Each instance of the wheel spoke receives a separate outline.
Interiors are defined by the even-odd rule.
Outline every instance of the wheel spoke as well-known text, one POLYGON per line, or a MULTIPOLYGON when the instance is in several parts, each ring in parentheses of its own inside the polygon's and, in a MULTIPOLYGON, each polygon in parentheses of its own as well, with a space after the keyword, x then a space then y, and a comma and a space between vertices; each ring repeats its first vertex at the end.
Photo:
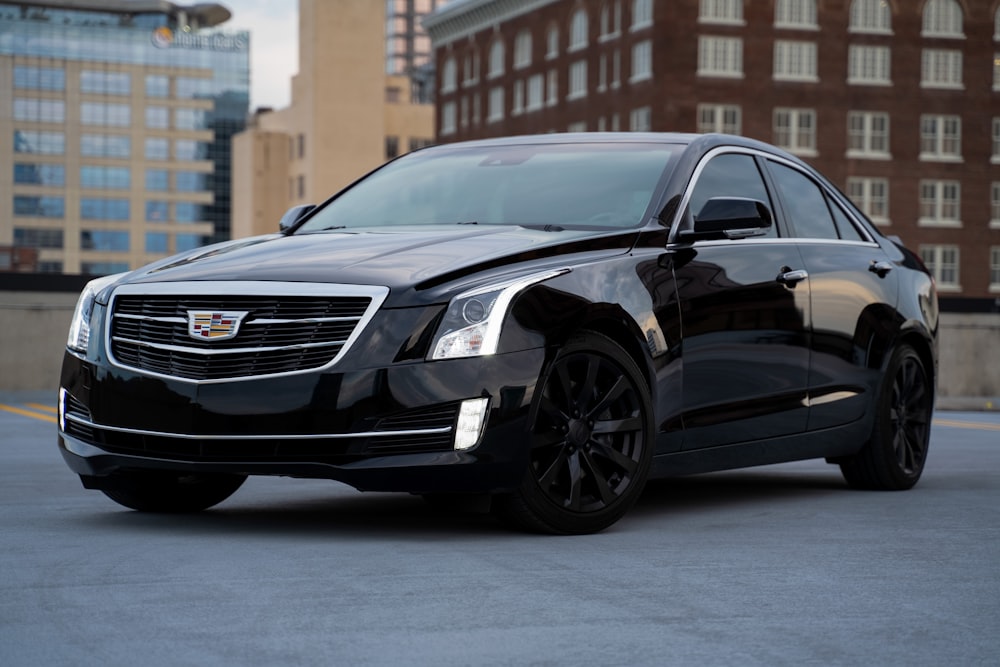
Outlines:
POLYGON ((608 419, 596 421, 592 431, 594 435, 609 434, 624 434, 637 432, 641 430, 642 424, 641 416, 632 416, 621 419, 608 419))
POLYGON ((582 484, 582 470, 580 464, 580 457, 579 452, 574 452, 567 457, 570 487, 568 497, 564 503, 565 506, 574 510, 579 510, 581 506, 582 484))
POLYGON ((597 464, 589 453, 584 452, 583 458, 590 471, 598 493, 604 505, 610 504, 615 499, 616 495, 609 486, 607 479, 597 464))
POLYGON ((600 359, 588 355, 587 360, 586 376, 575 399, 576 404, 582 412, 589 403, 594 393, 596 385, 598 373, 600 366, 600 359))
POLYGON ((638 465, 636 461, 614 448, 597 441, 591 440, 594 452, 617 466, 628 475, 633 475, 638 465))
POLYGON ((627 391, 631 389, 627 380, 623 377, 619 377, 612 386, 593 408, 588 411, 587 417, 595 421, 613 404, 627 391))
POLYGON ((559 453, 553 461, 548 467, 538 478, 540 486, 547 491, 551 488, 567 460, 567 454, 565 449, 561 449, 559 453))
POLYGON ((560 424, 568 421, 569 417, 560 406, 559 406, 548 396, 543 394, 540 401, 539 410, 544 414, 549 417, 554 424, 560 424))

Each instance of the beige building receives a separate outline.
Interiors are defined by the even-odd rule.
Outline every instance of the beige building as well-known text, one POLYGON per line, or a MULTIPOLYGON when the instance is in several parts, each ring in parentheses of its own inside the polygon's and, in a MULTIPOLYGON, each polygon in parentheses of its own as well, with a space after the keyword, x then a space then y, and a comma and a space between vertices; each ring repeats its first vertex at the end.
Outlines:
POLYGON ((370 0, 299 0, 299 73, 292 79, 291 106, 278 110, 258 110, 245 131, 233 137, 232 236, 238 238, 274 232, 281 215, 292 205, 320 202, 392 157, 430 143, 434 135, 434 107, 418 98, 417 72, 393 73, 393 55, 392 25, 420 25, 415 19, 443 3, 438 0, 392 0, 383 3, 370 0))

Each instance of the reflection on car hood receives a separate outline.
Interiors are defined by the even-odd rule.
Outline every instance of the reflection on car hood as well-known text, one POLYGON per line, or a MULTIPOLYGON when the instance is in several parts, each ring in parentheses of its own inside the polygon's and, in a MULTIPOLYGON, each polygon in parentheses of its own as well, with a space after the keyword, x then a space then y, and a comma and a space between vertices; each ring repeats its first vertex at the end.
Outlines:
POLYGON ((635 230, 613 232, 588 230, 543 231, 511 226, 456 228, 451 227, 393 228, 374 228, 361 231, 342 231, 284 236, 276 235, 206 247, 187 255, 168 259, 136 272, 129 277, 129 282, 218 281, 258 280, 263 281, 321 282, 381 285, 399 289, 421 284, 428 286, 440 281, 459 277, 474 270, 575 253, 620 253, 628 250, 637 234, 635 230))

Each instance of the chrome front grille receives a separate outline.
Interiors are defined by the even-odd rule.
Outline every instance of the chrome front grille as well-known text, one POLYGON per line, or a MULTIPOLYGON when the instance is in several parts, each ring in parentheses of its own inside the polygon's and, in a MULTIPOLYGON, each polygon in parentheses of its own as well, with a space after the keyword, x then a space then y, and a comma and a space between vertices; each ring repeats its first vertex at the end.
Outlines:
POLYGON ((317 370, 332 365, 345 352, 377 310, 388 293, 388 288, 346 285, 252 282, 208 282, 204 283, 165 283, 127 285, 117 288, 112 298, 107 329, 108 347, 114 364, 149 374, 197 382, 214 382, 317 370), (217 339, 191 334, 192 318, 214 313, 238 313, 241 318, 234 337, 217 339))

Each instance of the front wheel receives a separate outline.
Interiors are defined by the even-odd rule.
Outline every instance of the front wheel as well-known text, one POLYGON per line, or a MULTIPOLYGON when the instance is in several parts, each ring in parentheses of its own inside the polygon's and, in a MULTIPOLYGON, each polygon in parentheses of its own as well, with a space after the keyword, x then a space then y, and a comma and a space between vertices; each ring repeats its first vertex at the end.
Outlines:
POLYGON ((615 343, 603 335, 588 334, 573 339, 560 350, 541 380, 533 409, 529 464, 519 487, 513 494, 498 499, 498 506, 503 515, 518 526, 532 531, 560 534, 585 534, 602 530, 622 517, 641 493, 649 471, 653 450, 653 422, 650 396, 646 380, 632 359, 615 343))
POLYGON ((231 496, 246 480, 246 475, 218 474, 186 474, 170 472, 121 471, 101 481, 100 488, 105 495, 121 505, 137 511, 159 513, 187 513, 200 511, 216 505, 231 496))
POLYGON ((877 402, 875 419, 870 439, 858 453, 840 461, 841 472, 853 488, 879 490, 904 490, 914 486, 922 474, 928 451, 933 404, 933 386, 922 360, 913 348, 905 344, 894 350, 877 402))

